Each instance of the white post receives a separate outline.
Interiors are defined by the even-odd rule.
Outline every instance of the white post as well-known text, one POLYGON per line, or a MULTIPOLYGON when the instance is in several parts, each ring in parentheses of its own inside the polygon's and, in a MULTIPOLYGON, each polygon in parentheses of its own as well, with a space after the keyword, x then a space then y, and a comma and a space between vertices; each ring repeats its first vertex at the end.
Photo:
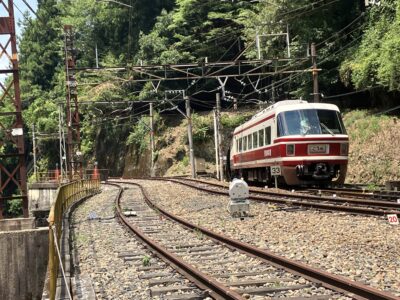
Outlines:
POLYGON ((217 116, 217 112, 215 107, 213 111, 214 115, 214 132, 215 150, 216 169, 216 175, 218 180, 220 179, 219 166, 219 157, 218 144, 219 146, 218 139, 218 133, 217 116))
POLYGON ((289 26, 287 23, 287 27, 286 40, 287 44, 288 58, 292 57, 291 56, 290 49, 290 45, 289 30, 289 26))
POLYGON ((99 68, 99 62, 98 55, 98 51, 97 42, 96 45, 95 50, 96 64, 96 68, 99 68))
POLYGON ((186 112, 186 114, 188 122, 188 134, 189 146, 190 158, 191 168, 192 178, 196 178, 195 164, 194 155, 193 145, 192 130, 192 121, 191 117, 190 100, 188 96, 185 96, 186 112))
POLYGON ((34 167, 34 176, 37 183, 38 180, 37 165, 36 148, 36 138, 35 129, 35 125, 32 125, 32 131, 33 149, 34 167))
POLYGON ((151 177, 154 177, 154 166, 155 152, 154 133, 154 122, 153 107, 153 103, 150 103, 150 137, 151 155, 151 169, 150 171, 151 177))
POLYGON ((256 35, 256 45, 257 49, 258 59, 261 60, 261 54, 260 41, 260 37, 258 33, 256 35))
POLYGON ((218 149, 219 161, 219 165, 220 173, 219 171, 220 177, 220 181, 223 181, 224 179, 224 171, 223 169, 224 165, 223 160, 222 145, 222 141, 220 121, 221 109, 220 94, 218 93, 217 92, 216 97, 217 107, 216 105, 217 113, 217 122, 218 142, 218 149))

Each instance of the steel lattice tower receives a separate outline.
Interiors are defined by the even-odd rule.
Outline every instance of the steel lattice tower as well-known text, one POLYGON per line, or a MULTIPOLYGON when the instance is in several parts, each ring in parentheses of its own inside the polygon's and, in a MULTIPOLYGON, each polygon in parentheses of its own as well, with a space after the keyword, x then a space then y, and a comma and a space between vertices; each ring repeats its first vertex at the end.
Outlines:
POLYGON ((71 180, 81 178, 83 177, 82 170, 82 157, 80 145, 81 140, 80 135, 80 121, 77 88, 77 83, 74 71, 76 63, 76 50, 74 47, 74 33, 71 25, 64 25, 65 43, 65 52, 66 74, 67 96, 66 114, 68 131, 67 138, 67 163, 69 174, 69 179, 71 180))
POLYGON ((0 219, 3 218, 3 213, 6 202, 15 199, 22 199, 24 217, 28 217, 28 208, 27 185, 25 158, 24 133, 24 127, 22 115, 22 108, 20 95, 19 72, 14 14, 13 0, 4 1, 0 0, 0 5, 5 11, 5 15, 0 16, 0 63, 1 67, 0 74, 6 75, 0 81, 0 187, 0 219))

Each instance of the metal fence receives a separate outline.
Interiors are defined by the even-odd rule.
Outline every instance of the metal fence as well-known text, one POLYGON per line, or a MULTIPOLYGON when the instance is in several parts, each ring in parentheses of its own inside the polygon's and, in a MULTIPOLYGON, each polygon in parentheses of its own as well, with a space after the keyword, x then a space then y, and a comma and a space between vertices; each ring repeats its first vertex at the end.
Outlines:
POLYGON ((56 200, 51 209, 48 220, 49 222, 49 295, 51 300, 55 300, 58 274, 61 269, 63 274, 63 269, 61 255, 61 249, 60 245, 63 228, 63 214, 76 202, 84 198, 98 193, 100 189, 100 181, 92 179, 93 180, 81 180, 60 186, 57 192, 56 200))

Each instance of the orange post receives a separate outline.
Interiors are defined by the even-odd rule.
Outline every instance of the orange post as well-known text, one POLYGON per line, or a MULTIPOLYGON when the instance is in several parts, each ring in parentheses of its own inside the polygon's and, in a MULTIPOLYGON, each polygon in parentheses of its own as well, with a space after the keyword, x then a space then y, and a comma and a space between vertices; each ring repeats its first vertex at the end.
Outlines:
POLYGON ((95 161, 94 168, 92 178, 92 179, 96 180, 99 179, 98 163, 96 162, 95 161))

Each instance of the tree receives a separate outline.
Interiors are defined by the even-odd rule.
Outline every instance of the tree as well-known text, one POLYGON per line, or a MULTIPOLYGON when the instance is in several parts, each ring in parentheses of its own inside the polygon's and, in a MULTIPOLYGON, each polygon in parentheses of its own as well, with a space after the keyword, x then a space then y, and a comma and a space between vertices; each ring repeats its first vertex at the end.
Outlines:
POLYGON ((355 47, 348 57, 341 66, 341 76, 343 81, 348 85, 354 85, 355 88, 360 89, 381 86, 390 91, 400 91, 400 69, 398 62, 400 59, 400 0, 386 0, 381 2, 381 5, 372 7, 368 14, 368 23, 361 43, 359 47, 355 47))

